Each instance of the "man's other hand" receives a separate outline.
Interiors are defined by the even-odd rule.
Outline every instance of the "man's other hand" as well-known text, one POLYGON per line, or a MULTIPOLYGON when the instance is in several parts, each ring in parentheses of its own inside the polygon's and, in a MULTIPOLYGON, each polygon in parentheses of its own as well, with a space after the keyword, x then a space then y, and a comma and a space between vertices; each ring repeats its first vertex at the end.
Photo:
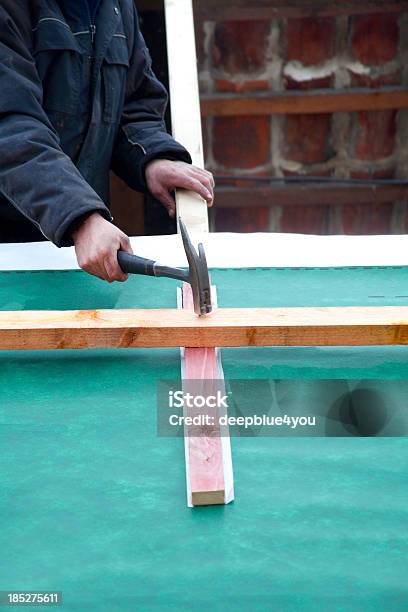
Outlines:
POLYGON ((172 193, 175 189, 179 188, 196 192, 207 202, 208 206, 212 206, 214 198, 214 188, 215 184, 212 174, 207 171, 183 162, 160 159, 151 161, 147 166, 145 172, 146 180, 148 188, 152 195, 166 207, 170 217, 174 217, 176 212, 176 205, 172 193))
POLYGON ((129 239, 124 233, 111 223, 103 218, 99 213, 93 213, 86 218, 72 234, 78 263, 80 267, 87 272, 109 282, 118 281, 122 282, 127 280, 128 276, 121 269, 118 262, 117 254, 120 249, 130 253, 133 253, 129 239))

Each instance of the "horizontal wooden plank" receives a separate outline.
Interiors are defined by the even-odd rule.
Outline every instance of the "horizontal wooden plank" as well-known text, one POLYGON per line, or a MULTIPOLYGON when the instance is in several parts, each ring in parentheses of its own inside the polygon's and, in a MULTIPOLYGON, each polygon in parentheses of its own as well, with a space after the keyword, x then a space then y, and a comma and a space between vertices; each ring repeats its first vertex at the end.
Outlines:
MULTIPOLYGON (((198 18, 213 20, 236 20, 269 19, 279 17, 300 17, 312 15, 319 16, 327 16, 398 12, 408 10, 408 0, 279 0, 237 0, 233 2, 225 0, 194 0, 194 9, 198 18)), ((136 5, 140 11, 153 10, 163 10, 163 0, 137 0, 136 5)))
POLYGON ((364 110, 376 110, 408 108, 408 88, 396 86, 372 89, 368 88, 355 88, 338 90, 326 89, 307 91, 291 91, 275 93, 269 93, 261 92, 240 96, 236 94, 202 94, 201 99, 201 112, 204 117, 215 116, 236 116, 286 114, 320 114, 340 112, 354 112, 364 110))
POLYGON ((402 184, 365 185, 341 183, 287 183, 283 182, 273 183, 266 186, 242 186, 238 187, 228 186, 220 186, 216 188, 215 199, 216 209, 225 208, 245 208, 252 206, 264 207, 302 205, 349 205, 373 203, 391 203, 397 201, 403 201, 408 199, 408 185, 402 184))
POLYGON ((217 309, 211 315, 200 318, 190 311, 173 309, 163 310, 104 310, 82 311, 34 311, 0 312, 0 349, 13 350, 55 349, 177 347, 258 346, 278 346, 387 345, 408 344, 408 307, 351 307, 347 308, 291 308, 217 309))
POLYGON ((329 16, 367 14, 382 12, 398 12, 408 9, 408 2, 404 0, 309 0, 238 0, 231 2, 216 0, 195 0, 194 4, 197 15, 202 19, 217 20, 237 20, 270 19, 284 17, 329 16))
POLYGON ((404 0, 387 2, 380 0, 365 1, 349 0, 344 2, 323 0, 294 0, 287 2, 275 0, 260 2, 253 0, 249 2, 243 1, 237 6, 233 3, 223 5, 216 0, 206 3, 206 0, 195 0, 195 12, 197 19, 213 21, 274 19, 279 18, 296 18, 313 16, 317 17, 382 13, 400 12, 408 9, 408 4, 404 0))

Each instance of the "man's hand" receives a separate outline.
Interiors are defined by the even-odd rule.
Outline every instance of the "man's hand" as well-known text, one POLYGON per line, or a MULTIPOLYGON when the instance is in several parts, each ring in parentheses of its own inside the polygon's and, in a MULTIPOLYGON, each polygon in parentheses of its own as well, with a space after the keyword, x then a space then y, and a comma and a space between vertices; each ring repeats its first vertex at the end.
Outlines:
POLYGON ((75 246, 76 254, 79 266, 87 272, 109 282, 118 281, 124 282, 128 278, 127 274, 123 273, 118 263, 117 254, 118 250, 123 250, 130 253, 133 253, 129 239, 124 233, 111 223, 103 218, 99 213, 93 213, 87 217, 73 233, 72 236, 75 246))
POLYGON ((207 201, 208 206, 212 206, 214 198, 214 189, 215 183, 211 173, 181 161, 174 161, 160 159, 151 161, 147 166, 145 172, 146 180, 148 188, 152 195, 162 203, 166 208, 170 217, 174 217, 176 212, 176 205, 171 192, 178 188, 194 191, 207 201))

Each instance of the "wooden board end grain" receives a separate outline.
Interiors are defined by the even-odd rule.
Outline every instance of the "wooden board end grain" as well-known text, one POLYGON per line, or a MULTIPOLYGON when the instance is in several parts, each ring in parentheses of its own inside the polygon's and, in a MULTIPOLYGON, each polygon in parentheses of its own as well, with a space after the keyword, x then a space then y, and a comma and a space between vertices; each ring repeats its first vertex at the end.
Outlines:
MULTIPOLYGON (((196 506, 226 504, 234 499, 232 463, 230 440, 225 429, 222 433, 218 421, 218 408, 211 409, 207 408, 205 412, 211 418, 215 420, 213 425, 185 427, 185 447, 187 494, 187 499, 189 507, 196 506)), ((185 391, 191 391, 195 394, 199 393, 205 396, 215 393, 224 377, 220 354, 216 348, 195 348, 187 347, 182 350, 182 371, 183 387, 185 391)), ((185 284, 179 294, 178 299, 179 306, 190 311, 193 309, 193 300, 190 286, 185 284)), ((185 408, 184 416, 194 416, 194 410, 185 408)), ((213 288, 213 300, 216 293, 213 288)))

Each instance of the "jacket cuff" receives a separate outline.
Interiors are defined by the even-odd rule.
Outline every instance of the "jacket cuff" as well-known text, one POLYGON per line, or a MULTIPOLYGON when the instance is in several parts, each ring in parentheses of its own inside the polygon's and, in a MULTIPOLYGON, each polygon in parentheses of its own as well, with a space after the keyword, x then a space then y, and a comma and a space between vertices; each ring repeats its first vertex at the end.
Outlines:
POLYGON ((74 243, 72 237, 72 233, 85 217, 93 213, 97 212, 104 218, 109 221, 112 221, 112 216, 109 210, 106 206, 102 205, 98 207, 94 205, 92 206, 85 206, 74 211, 64 219, 63 223, 59 226, 52 240, 57 247, 68 247, 73 246, 74 243))
POLYGON ((155 148, 147 153, 136 146, 132 148, 130 156, 136 189, 146 192, 148 189, 145 174, 146 166, 152 161, 156 159, 167 159, 175 161, 182 161, 191 164, 192 160, 190 155, 186 149, 174 141, 174 145, 170 144, 166 148, 160 147, 155 148))
POLYGON ((146 149, 142 143, 132 141, 130 137, 122 138, 120 144, 117 148, 113 161, 112 168, 116 174, 126 182, 129 186, 137 191, 145 192, 148 191, 145 175, 146 166, 155 159, 168 159, 174 161, 183 161, 190 164, 192 163, 192 159, 188 151, 168 134, 164 132, 157 143, 153 143, 146 149))

